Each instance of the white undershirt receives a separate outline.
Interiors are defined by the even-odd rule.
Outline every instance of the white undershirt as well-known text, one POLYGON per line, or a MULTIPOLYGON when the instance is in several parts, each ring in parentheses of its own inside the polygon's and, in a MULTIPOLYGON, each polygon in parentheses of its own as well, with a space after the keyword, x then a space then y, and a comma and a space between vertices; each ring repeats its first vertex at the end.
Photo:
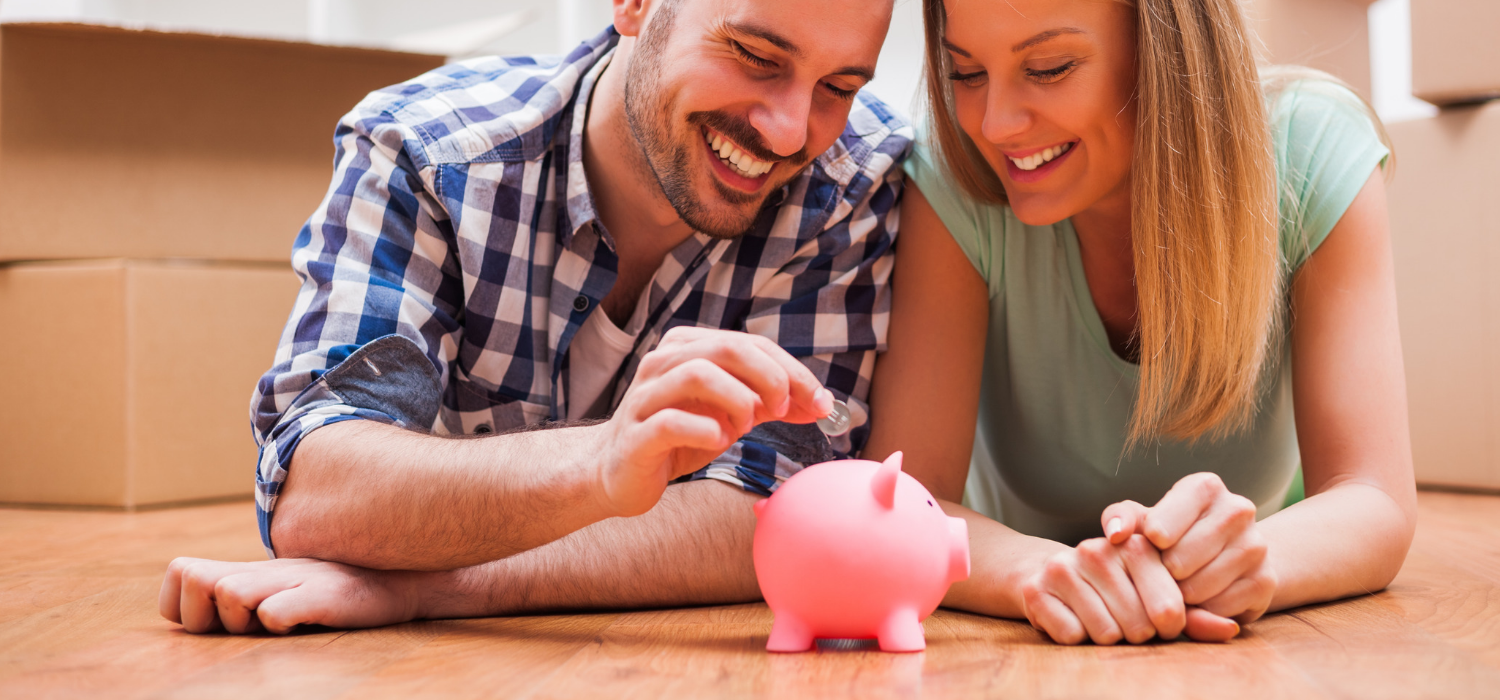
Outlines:
POLYGON ((615 390, 613 380, 633 348, 636 340, 644 326, 648 304, 643 302, 650 295, 650 284, 641 293, 631 318, 627 321, 625 329, 618 328, 601 307, 596 307, 576 333, 569 347, 569 393, 567 421, 601 417, 608 412, 615 390))

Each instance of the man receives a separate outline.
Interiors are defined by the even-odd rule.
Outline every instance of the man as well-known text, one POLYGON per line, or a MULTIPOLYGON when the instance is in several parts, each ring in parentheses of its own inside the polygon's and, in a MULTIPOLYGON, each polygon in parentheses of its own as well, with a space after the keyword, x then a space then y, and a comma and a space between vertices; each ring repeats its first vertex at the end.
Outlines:
POLYGON ((863 0, 615 0, 614 27, 560 59, 485 59, 453 65, 367 97, 339 126, 335 178, 324 203, 298 237, 292 261, 305 282, 271 370, 260 383, 252 412, 261 449, 257 503, 268 563, 174 560, 162 588, 162 613, 191 631, 286 631, 299 623, 361 628, 418 618, 478 616, 557 608, 620 607, 742 601, 758 598, 750 553, 754 522, 750 504, 804 465, 855 452, 864 440, 869 376, 884 335, 901 160, 910 144, 911 129, 859 89, 871 79, 892 3, 863 0), (848 402, 855 430, 831 441, 809 423, 831 411, 834 398, 848 402))

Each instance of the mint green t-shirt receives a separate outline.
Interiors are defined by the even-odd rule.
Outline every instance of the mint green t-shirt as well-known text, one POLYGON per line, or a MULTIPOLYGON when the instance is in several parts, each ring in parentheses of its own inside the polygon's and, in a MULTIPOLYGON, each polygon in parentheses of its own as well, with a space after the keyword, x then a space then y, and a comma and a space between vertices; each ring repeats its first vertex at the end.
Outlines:
MULTIPOLYGON (((1100 534, 1100 514, 1107 505, 1127 498, 1152 505, 1182 476, 1206 470, 1219 474, 1230 490, 1256 502, 1264 516, 1280 506, 1300 462, 1294 421, 1289 342, 1267 370, 1266 389, 1250 428, 1217 442, 1204 438, 1193 445, 1165 438, 1124 454, 1126 430, 1137 391, 1140 368, 1113 353, 1082 272, 1077 235, 1068 219, 1050 226, 1027 226, 1005 205, 981 203, 967 197, 936 162, 925 138, 921 138, 905 168, 989 287, 990 317, 975 451, 964 500, 971 507, 1022 532, 1071 543, 1100 534)), ((1329 234, 1371 174, 1389 154, 1355 96, 1330 82, 1305 80, 1286 88, 1271 104, 1272 129, 1282 193, 1280 239, 1289 277, 1329 234)))

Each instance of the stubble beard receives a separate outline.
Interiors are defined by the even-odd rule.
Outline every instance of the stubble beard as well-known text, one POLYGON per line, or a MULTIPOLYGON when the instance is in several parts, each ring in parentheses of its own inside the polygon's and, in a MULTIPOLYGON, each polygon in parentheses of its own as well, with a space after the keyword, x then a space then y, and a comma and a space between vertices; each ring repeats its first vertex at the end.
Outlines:
POLYGON ((771 188, 765 186, 761 193, 749 193, 733 189, 713 177, 708 178, 722 204, 707 205, 698 195, 693 182, 693 148, 705 149, 700 128, 715 115, 695 113, 686 121, 693 133, 676 140, 671 135, 672 107, 664 98, 660 78, 662 60, 675 18, 676 2, 668 2, 662 7, 631 56, 624 91, 625 110, 630 134, 639 146, 638 163, 641 176, 653 178, 678 216, 694 230, 716 238, 736 238, 748 231, 754 223, 771 188))

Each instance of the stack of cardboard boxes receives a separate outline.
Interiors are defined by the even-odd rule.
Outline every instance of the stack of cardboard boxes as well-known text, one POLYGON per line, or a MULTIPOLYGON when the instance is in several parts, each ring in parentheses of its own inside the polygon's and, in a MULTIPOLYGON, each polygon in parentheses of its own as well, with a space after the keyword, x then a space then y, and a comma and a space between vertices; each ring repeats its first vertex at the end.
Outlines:
POLYGON ((1265 53, 1262 58, 1266 63, 1299 65, 1325 71, 1342 79, 1368 100, 1371 96, 1371 73, 1368 7, 1374 0, 1241 0, 1251 28, 1257 35, 1265 53))
POLYGON ((1489 0, 1411 0, 1413 92, 1418 97, 1442 107, 1438 116, 1388 125, 1397 153, 1397 175, 1388 192, 1407 375, 1414 454, 1419 482, 1450 487, 1500 489, 1500 205, 1500 101, 1487 101, 1500 96, 1500 2, 1489 0))
POLYGON ((249 397, 260 374, 269 367, 299 285, 288 264, 292 240, 329 185, 334 124, 368 92, 442 65, 442 57, 274 41, 69 24, 0 24, 0 370, 0 502, 127 507, 211 499, 252 493, 255 450, 248 422, 249 397))

